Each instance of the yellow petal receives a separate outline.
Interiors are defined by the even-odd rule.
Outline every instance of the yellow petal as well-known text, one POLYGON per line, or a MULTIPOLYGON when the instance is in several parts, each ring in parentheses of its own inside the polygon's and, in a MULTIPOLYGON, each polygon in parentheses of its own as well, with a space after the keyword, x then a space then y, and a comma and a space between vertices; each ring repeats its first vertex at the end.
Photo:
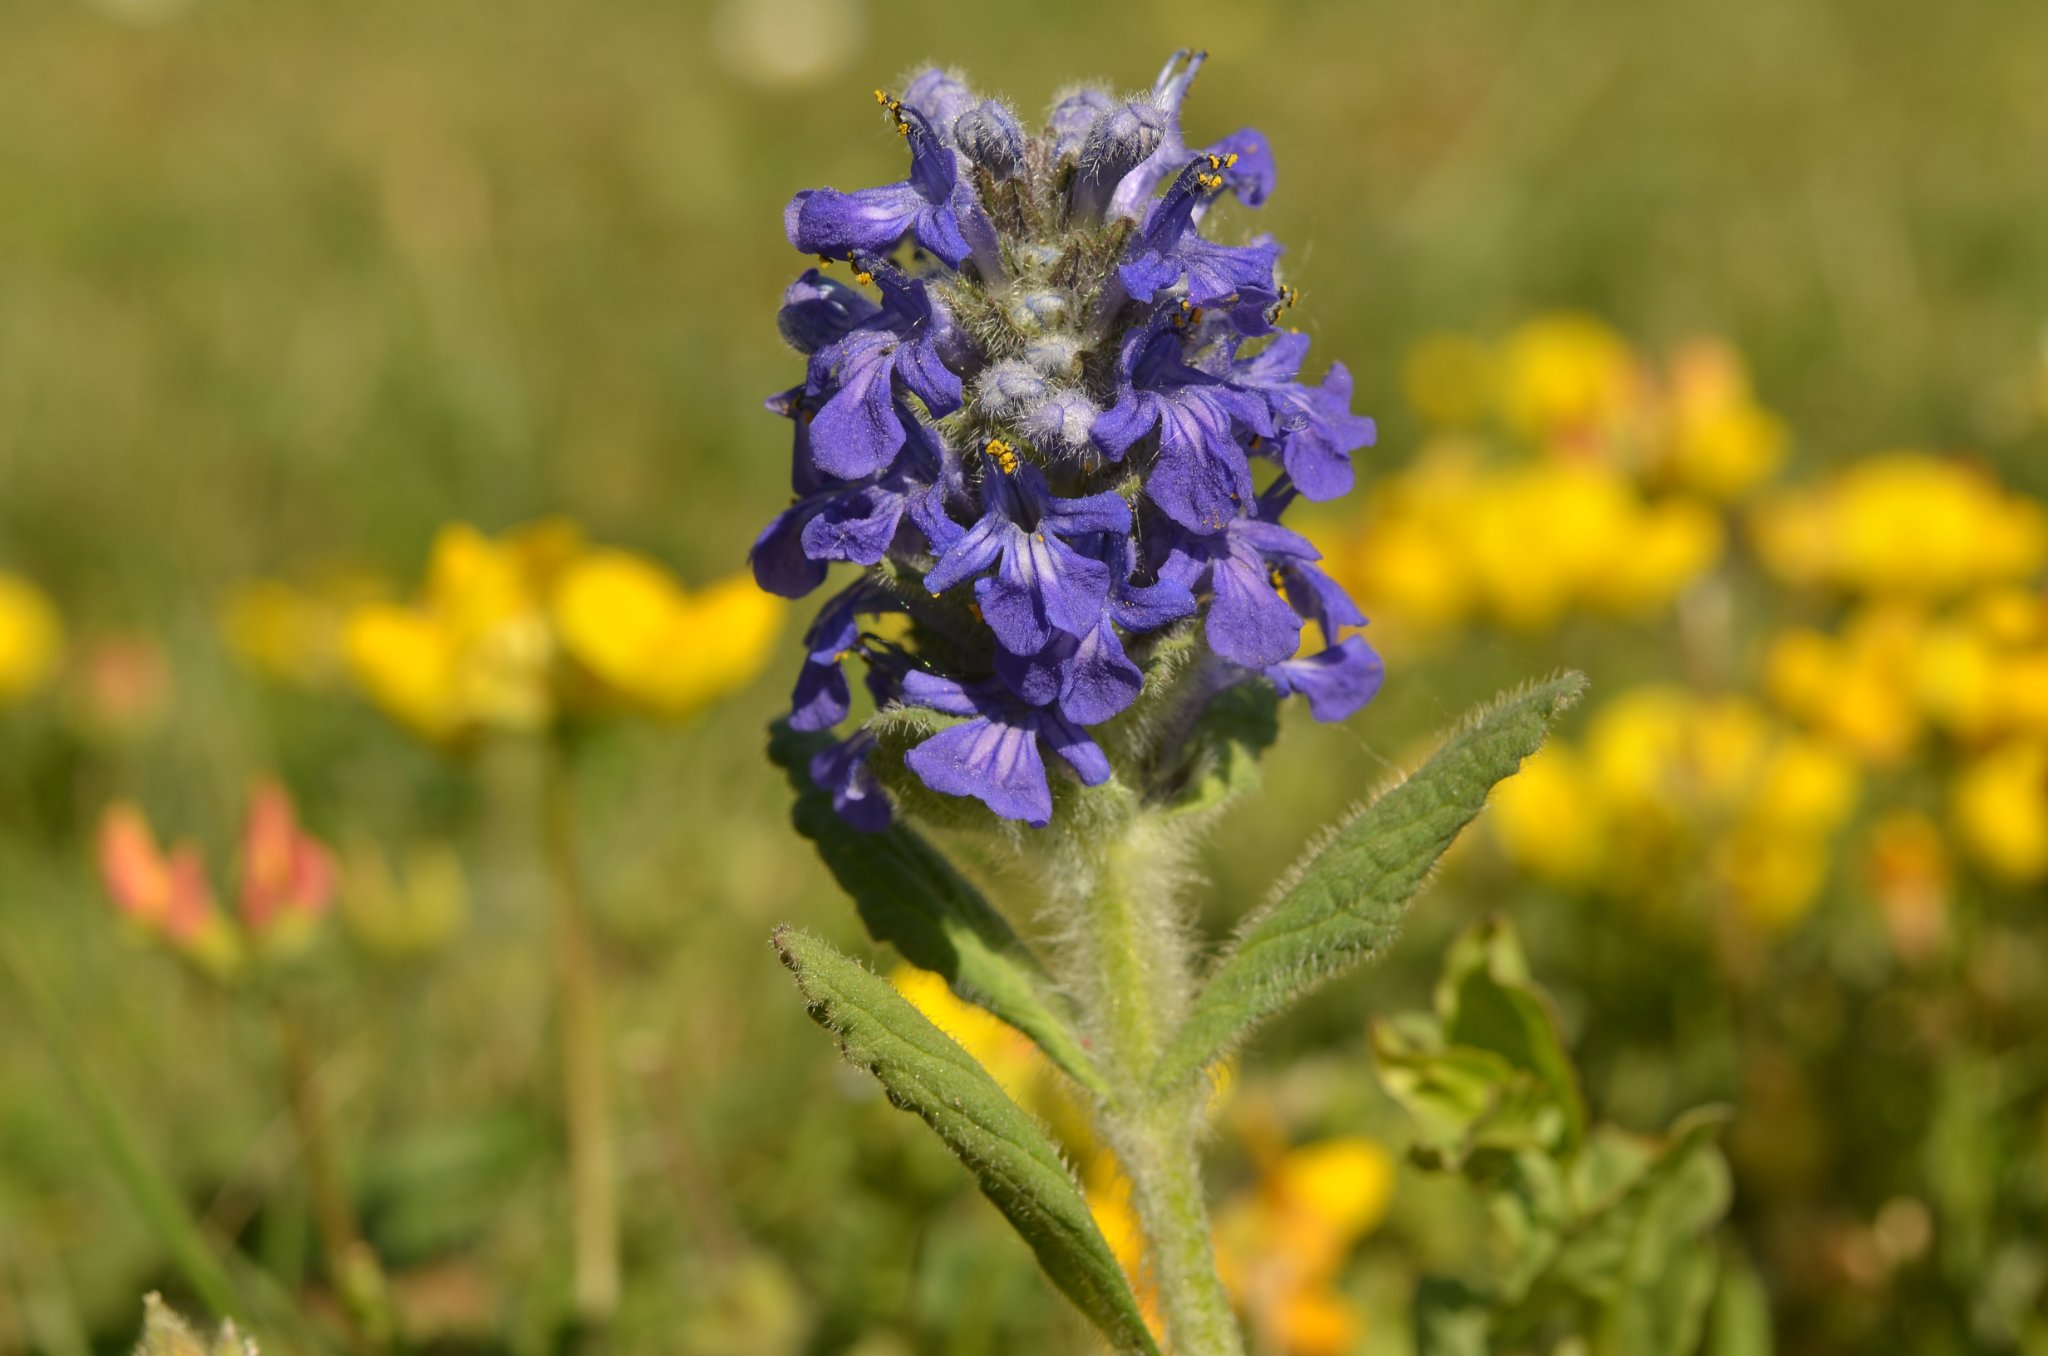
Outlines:
POLYGON ((55 609, 44 594, 29 581, 17 575, 0 572, 0 704, 16 701, 39 689, 54 673, 63 647, 63 629, 55 609))

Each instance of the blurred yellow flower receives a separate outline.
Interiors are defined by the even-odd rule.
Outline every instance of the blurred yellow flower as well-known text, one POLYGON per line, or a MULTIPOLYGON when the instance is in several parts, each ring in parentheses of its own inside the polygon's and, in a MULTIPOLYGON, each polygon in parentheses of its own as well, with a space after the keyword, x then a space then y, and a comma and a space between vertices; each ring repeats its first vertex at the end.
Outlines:
POLYGON ((1801 918, 1827 880, 1833 838, 1852 816, 1861 791, 1856 765, 1832 744, 1784 727, 1746 698, 1708 696, 1675 686, 1651 685, 1625 691, 1593 714, 1578 748, 1555 740, 1498 789, 1491 823, 1495 835, 1511 859, 1544 879, 1653 905, 1669 896, 1672 881, 1703 879, 1727 894, 1754 925, 1782 929, 1801 918))
POLYGON ((1504 344, 1500 360, 1500 401, 1503 414, 1511 428, 1545 445, 1590 443, 1611 432, 1639 396, 1639 366, 1629 346, 1611 327, 1594 317, 1573 312, 1539 316, 1516 329, 1504 344))
POLYGON ((593 675, 631 702, 665 718, 684 717, 753 679, 764 664, 784 611, 783 601, 762 591, 748 575, 735 575, 689 594, 655 563, 621 550, 589 552, 569 566, 554 589, 553 616, 564 650, 593 675))
POLYGON ((555 713, 552 679, 556 648, 545 610, 547 593, 556 574, 581 546, 580 530, 562 520, 548 520, 509 532, 494 541, 466 523, 445 527, 433 543, 421 597, 412 605, 373 603, 353 611, 344 638, 351 669, 364 690, 390 714, 432 742, 453 742, 486 728, 525 731, 545 727, 555 713))
POLYGON ((2018 741, 1999 747, 1969 763, 1955 778, 1951 801, 1951 816, 1962 848, 1985 869, 2014 883, 2034 883, 2048 878, 2048 742, 2018 741))
POLYGON ((1759 506, 1753 521, 1757 549, 1766 567, 1786 583, 1915 598, 1946 598, 1978 587, 2032 578, 2048 559, 2048 513, 2037 503, 2007 493, 1989 474, 1954 458, 1904 452, 1862 459, 1817 485, 1784 492, 1759 506))
POLYGON ((39 689, 55 672, 63 651, 63 628, 54 606, 37 587, 21 576, 0 571, 0 705, 21 700, 39 689))
POLYGON ((1363 1328, 1363 1315, 1334 1286, 1349 1249, 1382 1221, 1394 1188, 1394 1165, 1385 1148, 1368 1139, 1347 1136, 1298 1147, 1263 1165, 1258 1182, 1219 1209, 1215 1228, 1218 1270, 1246 1316, 1261 1348, 1295 1356, 1339 1356, 1354 1349, 1363 1328))
POLYGON ((1594 883, 1606 862, 1605 804, 1595 793, 1584 758, 1576 748, 1561 740, 1552 740, 1537 754, 1524 762, 1518 772, 1495 787, 1488 812, 1490 825, 1513 859, 1542 879, 1561 885, 1582 886, 1594 883))
POLYGON ((346 656, 361 687, 386 711, 430 741, 456 744, 483 730, 532 731, 546 727, 566 709, 580 704, 627 705, 661 716, 682 717, 742 685, 760 670, 781 615, 781 605, 738 577, 689 594, 651 561, 622 551, 586 547, 580 529, 565 520, 545 520, 491 538, 463 523, 445 528, 434 542, 421 597, 411 605, 370 604, 352 612, 345 631, 346 656))
POLYGON ((1733 501, 1774 476, 1784 459, 1789 436, 1782 420, 1756 403, 1746 367, 1738 351, 1721 341, 1702 340, 1679 349, 1667 362, 1666 410, 1658 470, 1670 483, 1721 501, 1733 501))
POLYGON ((1777 706, 1791 716, 1839 740, 1868 763, 1894 765, 1910 753, 1924 731, 1923 712, 1914 687, 1927 625, 1923 614, 1914 606, 1889 604, 1855 613, 1838 636, 1805 627, 1786 631, 1773 639, 1765 658, 1765 689, 1777 706))
POLYGON ((1724 549, 1724 532, 1715 512, 1690 500, 1647 501, 1623 473, 1599 461, 1537 461, 1503 467, 1484 466, 1468 444, 1441 441, 1427 448, 1414 466, 1375 485, 1362 513, 1350 520, 1326 519, 1311 529, 1332 574, 1351 589, 1374 618, 1399 634, 1404 626, 1424 633, 1483 616, 1523 630, 1548 629, 1573 610, 1642 617, 1668 607, 1685 588, 1717 563, 1724 549))

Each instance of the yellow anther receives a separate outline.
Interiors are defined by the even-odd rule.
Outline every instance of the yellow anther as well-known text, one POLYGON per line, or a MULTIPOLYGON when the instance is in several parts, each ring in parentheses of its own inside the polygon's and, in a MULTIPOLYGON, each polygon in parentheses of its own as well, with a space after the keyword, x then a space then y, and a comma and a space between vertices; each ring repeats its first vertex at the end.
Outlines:
POLYGON ((1268 577, 1271 585, 1276 592, 1284 592, 1285 586, 1285 579, 1279 567, 1269 567, 1268 577))
POLYGON ((876 101, 879 105, 887 107, 889 100, 887 92, 880 88, 876 88, 873 92, 876 101))
POLYGON ((1250 448, 1255 451, 1259 450, 1263 445, 1263 440, 1261 435, 1253 434, 1250 439, 1249 444, 1250 448))
POLYGON ((1013 446, 1001 439, 990 439, 983 449, 988 458, 993 461, 1001 472, 1007 475, 1016 473, 1019 465, 1019 460, 1013 446))
POLYGON ((873 280, 873 276, 870 272, 864 271, 860 271, 855 273, 855 280, 862 285, 869 285, 873 280))

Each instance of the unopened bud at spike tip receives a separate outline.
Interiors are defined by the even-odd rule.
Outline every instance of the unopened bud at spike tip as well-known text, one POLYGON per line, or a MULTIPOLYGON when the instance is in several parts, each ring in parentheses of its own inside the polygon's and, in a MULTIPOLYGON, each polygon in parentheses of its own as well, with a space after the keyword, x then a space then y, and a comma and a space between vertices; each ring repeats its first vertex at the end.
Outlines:
POLYGON ((1017 178, 1024 169, 1025 139, 1022 127, 1008 109, 994 100, 986 100, 963 113, 954 125, 954 142, 961 152, 999 181, 1017 178))

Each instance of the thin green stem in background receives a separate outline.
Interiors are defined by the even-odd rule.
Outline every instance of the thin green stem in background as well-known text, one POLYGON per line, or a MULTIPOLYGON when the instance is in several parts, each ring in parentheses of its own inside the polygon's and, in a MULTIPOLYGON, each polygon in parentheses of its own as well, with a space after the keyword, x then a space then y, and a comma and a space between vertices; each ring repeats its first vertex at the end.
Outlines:
POLYGON ((328 1277, 371 1351, 387 1349, 397 1333, 387 1281, 376 1254, 361 1235, 333 1143, 312 1052, 303 1030, 284 999, 273 996, 272 1008, 277 1029, 289 1110, 297 1137, 316 1229, 319 1235, 328 1277))
POLYGON ((546 846, 552 876, 556 958, 555 974, 570 1188, 573 1305, 578 1322, 593 1330, 608 1326, 617 1309, 621 1286, 612 1123, 597 964, 589 907, 579 863, 570 747, 559 740, 551 742, 543 792, 546 846))
POLYGON ((234 1318, 270 1339, 266 1351, 314 1353, 331 1347, 268 1277, 252 1266, 235 1266, 233 1256, 207 1236, 172 1184, 146 1154, 130 1120, 88 1062, 61 1006, 4 934, 0 932, 0 964, 85 1118, 112 1173, 195 1297, 217 1316, 234 1318))

